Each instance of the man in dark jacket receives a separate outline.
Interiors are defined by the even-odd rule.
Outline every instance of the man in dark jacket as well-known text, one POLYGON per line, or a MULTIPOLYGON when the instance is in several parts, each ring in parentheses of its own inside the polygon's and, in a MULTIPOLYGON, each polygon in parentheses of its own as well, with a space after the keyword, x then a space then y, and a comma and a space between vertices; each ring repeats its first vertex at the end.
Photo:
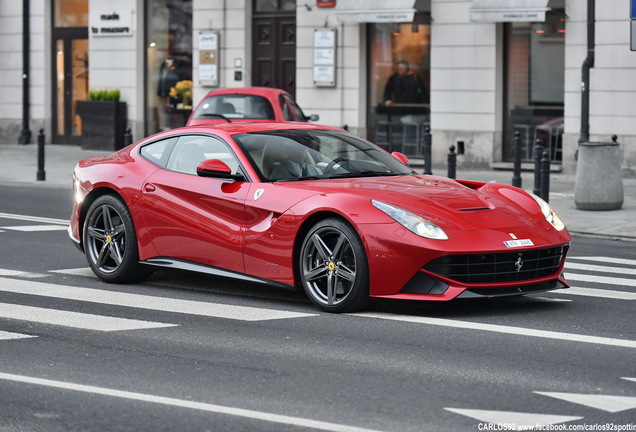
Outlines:
POLYGON ((385 86, 384 93, 384 100, 386 105, 390 105, 394 103, 425 103, 428 99, 428 95, 425 89, 424 83, 418 75, 411 72, 409 63, 401 59, 397 64, 397 72, 392 75, 385 86))

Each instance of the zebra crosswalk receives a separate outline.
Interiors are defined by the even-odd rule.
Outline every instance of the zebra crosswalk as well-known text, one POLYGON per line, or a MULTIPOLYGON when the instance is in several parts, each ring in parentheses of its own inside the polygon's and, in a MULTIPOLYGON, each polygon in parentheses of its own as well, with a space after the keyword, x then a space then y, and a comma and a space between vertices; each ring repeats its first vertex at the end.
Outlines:
MULTIPOLYGON (((316 317, 317 313, 296 312, 279 309, 249 307, 165 297, 159 295, 135 294, 116 290, 89 288, 48 282, 52 279, 58 280, 60 276, 94 277, 88 268, 70 269, 54 269, 47 272, 33 273, 9 269, 0 269, 0 294, 25 296, 34 301, 30 304, 12 304, 4 300, 0 302, 0 319, 23 321, 103 332, 171 328, 179 325, 178 315, 183 315, 254 322, 259 321, 316 317), (158 321, 136 319, 140 314, 134 313, 135 319, 37 306, 38 299, 58 299, 100 305, 114 306, 131 310, 144 310, 166 313, 165 318, 158 321)), ((611 257, 582 257, 573 256, 565 263, 566 279, 572 284, 572 288, 550 292, 543 300, 572 301, 578 297, 588 297, 617 301, 636 301, 636 260, 611 257)), ((5 331, 0 326, 0 342, 33 337, 5 331)), ((399 316, 391 318, 398 320, 399 316)), ((360 319, 365 315, 359 314, 360 319)))
POLYGON ((597 256, 572 256, 567 258, 565 268, 565 278, 571 284, 572 288, 559 291, 559 294, 604 298, 622 300, 636 300, 636 264, 636 260, 622 258, 597 256), (594 288, 586 286, 593 284, 594 288))

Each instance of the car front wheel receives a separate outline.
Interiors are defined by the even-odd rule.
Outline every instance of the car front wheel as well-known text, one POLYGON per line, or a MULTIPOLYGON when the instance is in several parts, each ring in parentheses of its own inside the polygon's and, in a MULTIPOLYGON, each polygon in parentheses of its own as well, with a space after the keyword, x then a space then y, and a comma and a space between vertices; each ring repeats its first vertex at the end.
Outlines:
POLYGON ((147 277, 152 273, 149 269, 140 264, 135 230, 131 215, 125 203, 118 197, 111 195, 103 195, 95 200, 90 207, 85 220, 83 237, 85 254, 92 271, 102 280, 114 283, 122 283, 138 281, 147 277))
POLYGON ((305 237, 300 250, 299 263, 299 274, 302 287, 312 302, 320 308, 329 312, 349 312, 361 309, 368 303, 369 287, 369 276, 367 260, 363 244, 353 228, 341 219, 330 218, 321 221, 311 228, 305 237))

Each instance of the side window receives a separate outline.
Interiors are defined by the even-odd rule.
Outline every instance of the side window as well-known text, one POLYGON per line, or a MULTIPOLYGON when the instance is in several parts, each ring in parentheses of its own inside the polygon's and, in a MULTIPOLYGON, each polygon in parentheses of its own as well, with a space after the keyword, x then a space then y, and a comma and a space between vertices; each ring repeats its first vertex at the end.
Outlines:
POLYGON ((305 115, 295 101, 285 94, 284 96, 283 96, 289 109, 292 113, 294 120, 299 121, 306 121, 305 115))
POLYGON ((177 140, 178 138, 175 137, 155 142, 144 146, 140 150, 141 156, 152 163, 157 165, 161 167, 165 167, 166 163, 167 156, 172 146, 177 140))
POLYGON ((174 147, 167 164, 166 167, 169 170, 196 175, 196 168, 202 161, 210 159, 218 159, 224 162, 231 168, 234 174, 238 171, 239 163, 235 156, 226 143, 216 138, 207 136, 191 135, 180 137, 174 147))
POLYGON ((279 96, 279 101, 285 120, 290 121, 294 121, 294 118, 291 110, 286 100, 282 95, 279 96))

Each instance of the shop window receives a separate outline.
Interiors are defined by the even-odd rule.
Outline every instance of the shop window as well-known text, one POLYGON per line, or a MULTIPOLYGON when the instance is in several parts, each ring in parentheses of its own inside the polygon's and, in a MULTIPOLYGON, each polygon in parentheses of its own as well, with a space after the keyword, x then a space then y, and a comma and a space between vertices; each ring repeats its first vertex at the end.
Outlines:
POLYGON ((54 13, 54 27, 84 27, 88 26, 88 0, 55 0, 53 11, 54 13))
POLYGON ((552 161, 561 161, 564 99, 565 15, 561 12, 548 12, 545 22, 537 23, 518 22, 505 24, 505 75, 506 79, 504 100, 505 104, 503 160, 510 162, 513 158, 513 137, 516 132, 520 133, 522 146, 522 160, 533 160, 533 149, 537 141, 549 152, 552 161))
POLYGON ((192 110, 191 90, 192 82, 192 0, 154 0, 146 2, 146 90, 146 108, 145 131, 147 135, 163 130, 184 126, 192 110), (189 85, 190 91, 186 91, 189 85))
POLYGON ((393 151, 400 151, 412 156, 421 154, 422 137, 426 126, 430 125, 430 20, 428 14, 416 13, 413 23, 376 23, 368 25, 369 43, 369 105, 368 122, 370 126, 369 135, 370 139, 386 149, 393 151))

